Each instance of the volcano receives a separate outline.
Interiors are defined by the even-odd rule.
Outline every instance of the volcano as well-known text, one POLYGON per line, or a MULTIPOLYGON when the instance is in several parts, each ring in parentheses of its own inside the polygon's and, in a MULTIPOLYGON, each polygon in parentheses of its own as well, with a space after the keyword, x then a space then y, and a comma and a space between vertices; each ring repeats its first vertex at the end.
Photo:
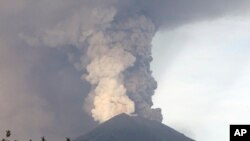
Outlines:
POLYGON ((103 123, 87 134, 79 137, 75 140, 73 141, 195 141, 191 139, 171 128, 167 126, 156 121, 146 119, 141 117, 135 116, 129 116, 126 114, 121 114, 117 116, 116 116, 109 120, 103 123))

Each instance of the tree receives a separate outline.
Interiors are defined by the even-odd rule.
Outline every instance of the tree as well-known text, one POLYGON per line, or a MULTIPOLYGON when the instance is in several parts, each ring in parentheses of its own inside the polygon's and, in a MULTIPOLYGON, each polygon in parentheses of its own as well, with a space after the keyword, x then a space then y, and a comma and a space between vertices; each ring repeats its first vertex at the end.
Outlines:
POLYGON ((43 137, 45 136, 41 137, 41 141, 46 141, 45 137, 43 137))
POLYGON ((66 137, 66 141, 71 141, 70 138, 66 137))
POLYGON ((11 136, 11 131, 10 130, 6 130, 6 136, 7 138, 11 136))

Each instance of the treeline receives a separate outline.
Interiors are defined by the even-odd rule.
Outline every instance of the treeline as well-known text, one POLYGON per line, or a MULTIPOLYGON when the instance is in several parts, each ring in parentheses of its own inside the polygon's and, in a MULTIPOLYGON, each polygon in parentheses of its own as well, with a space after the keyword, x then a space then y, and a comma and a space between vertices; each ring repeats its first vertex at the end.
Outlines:
MULTIPOLYGON (((5 136, 6 137, 1 140, 2 141, 12 141, 8 139, 11 137, 11 131, 10 130, 6 130, 5 136)), ((40 138, 42 139, 39 141, 47 141, 44 136, 40 138)), ((71 139, 67 137, 66 138, 65 137, 66 141, 71 141, 71 139)), ((31 141, 32 141, 32 139, 28 140, 31 141)), ((19 141, 17 140, 12 140, 15 141, 19 141)))

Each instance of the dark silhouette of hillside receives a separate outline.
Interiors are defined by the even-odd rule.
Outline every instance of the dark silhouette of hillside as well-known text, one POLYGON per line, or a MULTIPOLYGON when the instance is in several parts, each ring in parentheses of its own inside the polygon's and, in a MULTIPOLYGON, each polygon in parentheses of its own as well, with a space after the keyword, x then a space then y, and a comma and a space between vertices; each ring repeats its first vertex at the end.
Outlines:
POLYGON ((87 134, 82 136, 73 141, 195 141, 191 139, 171 128, 165 125, 158 122, 135 116, 132 117, 125 114, 121 114, 105 122, 87 134))

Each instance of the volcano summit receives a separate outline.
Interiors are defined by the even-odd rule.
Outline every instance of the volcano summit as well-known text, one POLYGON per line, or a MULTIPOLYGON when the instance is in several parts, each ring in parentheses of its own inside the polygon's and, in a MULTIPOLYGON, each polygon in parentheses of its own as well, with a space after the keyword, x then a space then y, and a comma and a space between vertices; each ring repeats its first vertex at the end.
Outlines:
POLYGON ((79 137, 75 140, 73 141, 195 141, 191 139, 169 127, 165 125, 155 121, 146 119, 142 117, 134 116, 129 116, 125 114, 121 114, 117 116, 116 116, 109 120, 103 123, 87 134, 79 137))

